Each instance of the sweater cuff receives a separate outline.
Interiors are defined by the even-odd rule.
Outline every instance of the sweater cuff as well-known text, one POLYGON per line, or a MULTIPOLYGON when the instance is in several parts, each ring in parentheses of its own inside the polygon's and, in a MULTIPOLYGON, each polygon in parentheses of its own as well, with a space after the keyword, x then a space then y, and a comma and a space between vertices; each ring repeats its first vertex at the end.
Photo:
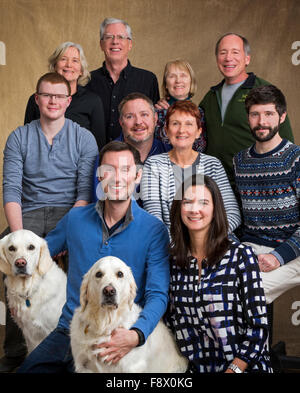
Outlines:
POLYGON ((274 250, 269 253, 273 255, 277 258, 277 259, 282 267, 283 264, 284 266, 284 261, 282 257, 279 253, 274 250))
POLYGON ((272 255, 276 256, 282 265, 283 264, 285 264, 297 258, 297 256, 291 246, 290 247, 286 241, 285 243, 283 243, 279 246, 274 249, 271 253, 275 253, 272 255), (277 257, 277 253, 280 256, 278 257, 277 257), (280 259, 281 257, 281 261, 280 259))
POLYGON ((132 327, 134 328, 129 329, 132 330, 136 331, 136 332, 138 335, 139 341, 137 347, 142 346, 145 342, 145 337, 143 333, 140 329, 136 328, 132 327))

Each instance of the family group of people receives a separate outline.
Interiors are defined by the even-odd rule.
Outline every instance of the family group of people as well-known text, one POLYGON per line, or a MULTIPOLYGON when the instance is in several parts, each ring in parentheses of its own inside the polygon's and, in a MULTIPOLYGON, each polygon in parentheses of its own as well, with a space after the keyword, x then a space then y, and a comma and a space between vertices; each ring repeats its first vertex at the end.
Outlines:
POLYGON ((156 76, 152 72, 132 66, 128 59, 132 44, 132 30, 125 21, 107 17, 100 26, 100 47, 106 57, 102 67, 90 73, 81 45, 69 42, 60 45, 49 58, 49 72, 40 78, 26 108, 25 124, 9 134, 4 152, 3 190, 4 208, 9 227, 3 234, 24 228, 46 238, 52 256, 68 251, 67 299, 56 329, 27 357, 22 334, 15 324, 7 308, 5 355, 0 361, 0 371, 9 372, 18 367, 18 373, 73 372, 73 363, 70 345, 69 327, 75 308, 79 306, 80 287, 83 276, 98 259, 110 255, 118 257, 131 267, 138 289, 136 300, 144 309, 132 329, 117 328, 108 343, 101 344, 106 361, 117 362, 136 346, 142 346, 162 317, 171 329, 181 353, 189 359, 189 372, 272 372, 267 305, 287 290, 300 284, 300 232, 299 221, 300 171, 300 147, 294 144, 284 96, 278 88, 246 70, 250 60, 250 45, 244 37, 233 33, 224 34, 217 42, 215 52, 218 67, 224 78, 221 83, 211 88, 198 107, 192 100, 197 86, 193 68, 183 60, 168 61, 164 71, 161 100, 156 76))

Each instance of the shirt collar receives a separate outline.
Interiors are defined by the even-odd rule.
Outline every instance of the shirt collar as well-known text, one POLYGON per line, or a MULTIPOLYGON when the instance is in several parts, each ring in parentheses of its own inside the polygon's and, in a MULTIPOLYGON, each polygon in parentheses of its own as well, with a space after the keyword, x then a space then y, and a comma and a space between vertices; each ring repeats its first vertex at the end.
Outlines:
MULTIPOLYGON (((128 79, 127 78, 131 70, 132 66, 128 58, 127 66, 121 71, 120 77, 121 75, 124 79, 128 79)), ((106 67, 106 64, 104 60, 103 65, 103 71, 106 76, 110 77, 110 75, 106 67)))
MULTIPOLYGON (((179 100, 170 95, 168 100, 168 103, 170 106, 179 100)), ((183 101, 189 101, 191 100, 191 96, 189 94, 188 97, 183 101)))
MULTIPOLYGON (((241 86, 241 88, 250 89, 252 89, 254 86, 255 81, 256 77, 256 76, 254 73, 250 72, 249 74, 248 72, 248 77, 241 86)), ((220 83, 216 85, 211 87, 211 90, 215 91, 221 88, 223 85, 225 81, 225 79, 223 79, 220 83)))
POLYGON ((102 225, 102 239, 103 243, 107 241, 111 237, 125 230, 129 224, 133 221, 133 216, 131 207, 132 203, 132 200, 126 212, 124 222, 116 228, 114 232, 112 233, 109 231, 106 225, 104 218, 104 201, 98 200, 95 206, 96 211, 99 215, 102 225))
MULTIPOLYGON (((168 151, 168 147, 166 145, 164 148, 164 144, 159 140, 155 138, 153 138, 153 142, 150 150, 148 154, 147 158, 153 155, 157 150, 157 153, 160 153, 168 151)), ((124 142, 124 136, 122 132, 117 139, 116 137, 116 140, 124 142)))
POLYGON ((249 151, 251 156, 257 158, 265 158, 269 156, 271 156, 281 150, 283 147, 287 142, 287 140, 286 139, 282 139, 282 141, 272 150, 265 153, 257 153, 255 149, 255 143, 251 146, 249 151))
MULTIPOLYGON (((95 208, 101 219, 104 223, 104 201, 102 200, 98 200, 95 205, 95 208)), ((126 226, 133 220, 132 207, 132 199, 130 203, 125 215, 125 217, 124 226, 126 226)))

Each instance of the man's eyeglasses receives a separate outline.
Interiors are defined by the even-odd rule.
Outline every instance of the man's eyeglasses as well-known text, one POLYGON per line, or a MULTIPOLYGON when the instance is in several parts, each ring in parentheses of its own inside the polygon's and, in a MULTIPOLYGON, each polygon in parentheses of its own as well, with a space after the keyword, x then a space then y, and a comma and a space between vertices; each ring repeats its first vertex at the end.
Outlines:
POLYGON ((119 40, 120 41, 125 41, 126 39, 131 40, 131 38, 127 36, 123 35, 116 35, 108 34, 104 34, 103 36, 103 40, 106 41, 113 41, 115 38, 119 40))
POLYGON ((63 94, 58 94, 42 93, 37 93, 37 95, 38 95, 44 98, 44 99, 48 99, 49 100, 54 98, 58 100, 62 100, 61 101, 66 99, 70 96, 69 95, 63 94))

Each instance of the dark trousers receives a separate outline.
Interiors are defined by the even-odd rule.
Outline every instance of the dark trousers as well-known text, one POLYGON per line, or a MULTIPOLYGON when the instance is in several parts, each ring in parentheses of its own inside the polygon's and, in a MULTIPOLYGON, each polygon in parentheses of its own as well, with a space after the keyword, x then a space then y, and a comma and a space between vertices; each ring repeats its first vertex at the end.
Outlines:
POLYGON ((17 371, 17 373, 70 373, 74 372, 73 360, 70 343, 69 331, 67 329, 57 328, 45 338, 28 356, 24 362, 17 371))
MULTIPOLYGON (((45 237, 52 229, 54 229, 58 221, 69 211, 70 207, 45 207, 24 213, 23 214, 23 228, 31 231, 41 237, 45 237)), ((5 356, 10 358, 26 356, 27 352, 27 348, 25 342, 22 332, 12 318, 9 309, 5 289, 6 315, 5 338, 3 347, 5 356)), ((10 229, 8 227, 0 236, 1 238, 10 233, 10 229)), ((5 278, 4 274, 2 278, 5 278)))

